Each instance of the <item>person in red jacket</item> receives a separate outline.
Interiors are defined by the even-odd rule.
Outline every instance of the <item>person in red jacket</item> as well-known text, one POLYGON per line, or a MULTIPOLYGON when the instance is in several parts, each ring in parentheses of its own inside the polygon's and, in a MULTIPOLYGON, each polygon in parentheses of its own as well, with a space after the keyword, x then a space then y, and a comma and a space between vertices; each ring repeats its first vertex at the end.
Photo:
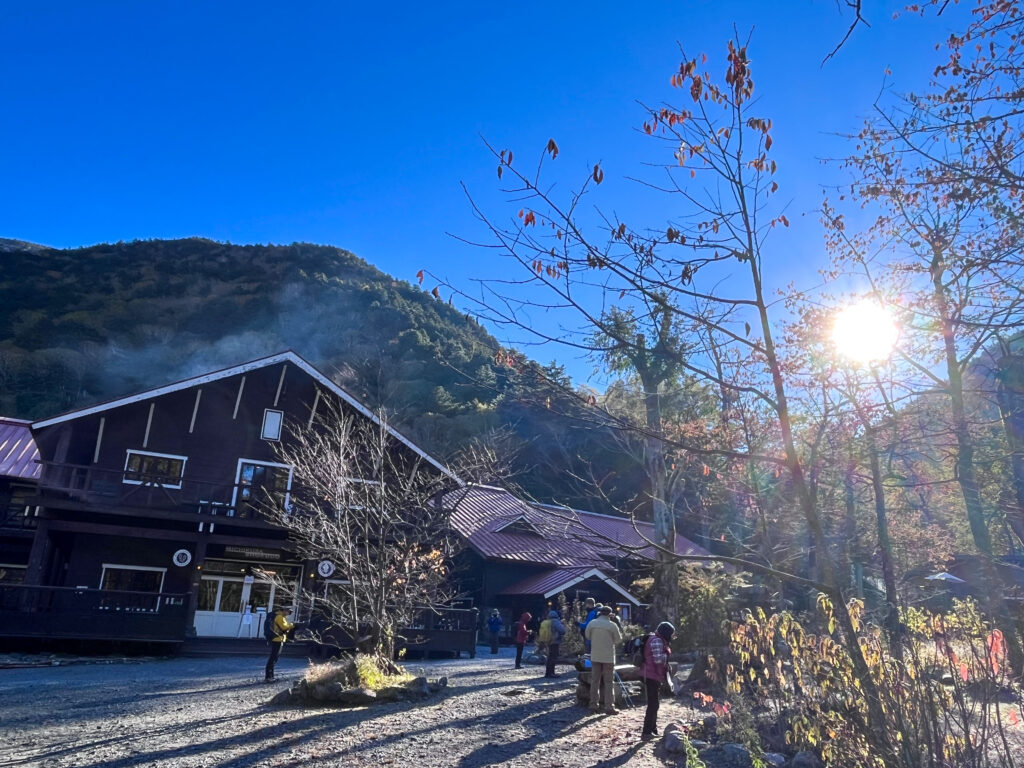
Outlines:
POLYGON ((669 645, 675 630, 670 622, 662 622, 647 641, 644 650, 644 663, 643 670, 645 682, 647 706, 641 738, 650 738, 658 734, 657 725, 657 717, 660 701, 660 686, 668 678, 668 661, 671 650, 669 645))
POLYGON ((522 658, 524 647, 529 638, 529 633, 528 624, 532 619, 532 615, 528 612, 523 612, 520 619, 514 627, 515 635, 516 654, 515 661, 515 668, 519 670, 522 666, 522 658))

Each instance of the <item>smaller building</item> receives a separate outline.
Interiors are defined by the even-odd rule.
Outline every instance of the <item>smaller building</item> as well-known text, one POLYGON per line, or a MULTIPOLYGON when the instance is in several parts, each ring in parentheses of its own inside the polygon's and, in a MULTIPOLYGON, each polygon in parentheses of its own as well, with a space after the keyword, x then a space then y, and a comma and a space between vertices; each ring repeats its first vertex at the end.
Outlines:
MULTIPOLYGON (((468 544, 461 576, 465 590, 484 614, 498 608, 508 631, 524 610, 536 616, 554 606, 558 595, 564 592, 569 601, 593 599, 614 606, 624 621, 642 622, 646 616, 642 601, 627 589, 635 579, 649 575, 655 558, 653 524, 557 506, 529 504, 503 488, 479 486, 459 491, 451 523, 468 544)), ((710 556, 708 551, 681 535, 676 535, 675 552, 679 555, 710 556)))

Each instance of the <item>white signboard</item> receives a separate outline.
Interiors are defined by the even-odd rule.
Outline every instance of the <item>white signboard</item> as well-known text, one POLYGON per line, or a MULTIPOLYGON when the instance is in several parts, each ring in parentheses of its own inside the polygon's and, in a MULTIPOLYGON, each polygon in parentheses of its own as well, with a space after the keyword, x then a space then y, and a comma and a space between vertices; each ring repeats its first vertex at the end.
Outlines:
POLYGON ((334 574, 335 570, 335 566, 331 561, 325 560, 319 563, 317 567, 317 571, 320 576, 324 578, 328 578, 334 574))

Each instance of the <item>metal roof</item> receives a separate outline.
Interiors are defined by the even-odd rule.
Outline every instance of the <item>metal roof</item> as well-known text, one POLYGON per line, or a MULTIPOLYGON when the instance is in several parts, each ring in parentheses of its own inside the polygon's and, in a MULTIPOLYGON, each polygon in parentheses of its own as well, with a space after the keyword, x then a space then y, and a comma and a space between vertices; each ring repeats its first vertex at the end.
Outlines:
POLYGON ((29 428, 31 422, 15 419, 0 417, 0 476, 5 477, 32 480, 36 480, 40 477, 41 469, 39 453, 29 428))
MULTIPOLYGON (((653 524, 640 522, 635 523, 627 518, 619 518, 560 507, 532 506, 503 489, 484 486, 475 486, 452 491, 442 502, 453 507, 452 525, 481 556, 490 559, 518 561, 564 567, 606 567, 611 559, 626 557, 654 558, 654 549, 646 542, 654 537, 653 524), (519 518, 525 520, 537 533, 530 532, 527 526, 508 526, 519 518)), ((684 537, 677 535, 675 549, 678 554, 710 555, 710 553, 684 537)))
POLYGON ((604 582, 634 605, 639 605, 640 601, 612 579, 596 568, 589 568, 584 566, 572 568, 558 568, 533 575, 502 590, 499 594, 516 595, 539 595, 548 598, 590 578, 597 578, 604 582))

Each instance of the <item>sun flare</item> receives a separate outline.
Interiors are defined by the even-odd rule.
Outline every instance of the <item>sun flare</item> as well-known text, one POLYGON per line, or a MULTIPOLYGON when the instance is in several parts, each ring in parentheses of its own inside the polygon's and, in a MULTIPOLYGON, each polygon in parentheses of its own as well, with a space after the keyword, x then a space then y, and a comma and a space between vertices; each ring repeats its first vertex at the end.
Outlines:
POLYGON ((833 343, 840 354, 857 362, 865 363, 884 359, 889 356, 897 341, 899 334, 897 325, 892 315, 884 308, 871 300, 863 300, 844 308, 836 313, 832 335, 833 343))

